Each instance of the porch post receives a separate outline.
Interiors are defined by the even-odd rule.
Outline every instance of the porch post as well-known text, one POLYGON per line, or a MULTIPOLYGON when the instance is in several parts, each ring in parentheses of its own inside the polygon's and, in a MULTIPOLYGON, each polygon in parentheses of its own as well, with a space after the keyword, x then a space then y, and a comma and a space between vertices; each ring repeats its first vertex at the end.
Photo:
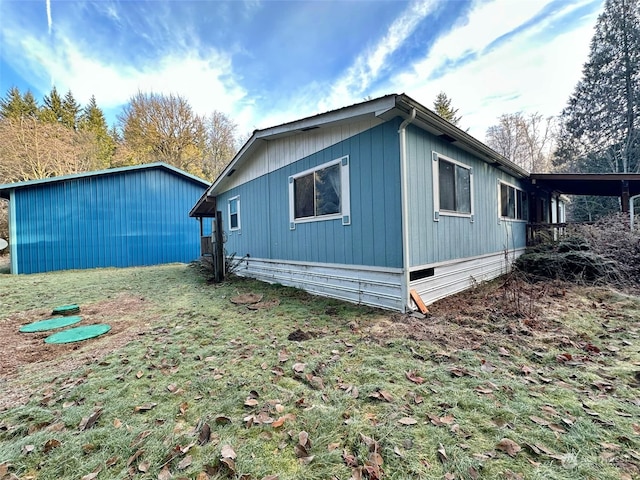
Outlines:
POLYGON ((629 184, 628 180, 624 180, 620 183, 622 183, 621 188, 621 202, 622 212, 625 213, 629 212, 629 203, 630 197, 629 188, 629 184))

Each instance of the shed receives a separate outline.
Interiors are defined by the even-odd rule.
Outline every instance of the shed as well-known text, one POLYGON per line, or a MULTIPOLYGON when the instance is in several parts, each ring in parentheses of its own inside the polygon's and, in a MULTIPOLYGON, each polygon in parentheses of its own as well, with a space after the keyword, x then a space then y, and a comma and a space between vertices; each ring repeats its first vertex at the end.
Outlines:
POLYGON ((12 273, 33 273, 59 270, 152 265, 175 262, 189 262, 199 257, 200 225, 187 215, 190 208, 209 186, 208 182, 165 163, 153 163, 0 185, 0 197, 9 200, 9 238, 12 273))
POLYGON ((190 215, 201 219, 214 216, 222 226, 226 252, 244 259, 235 273, 270 282, 299 287, 316 294, 399 311, 414 310, 413 293, 427 304, 507 272, 513 260, 526 249, 529 220, 564 222, 561 195, 540 181, 533 187, 529 173, 405 94, 392 94, 255 132, 191 210, 190 215))

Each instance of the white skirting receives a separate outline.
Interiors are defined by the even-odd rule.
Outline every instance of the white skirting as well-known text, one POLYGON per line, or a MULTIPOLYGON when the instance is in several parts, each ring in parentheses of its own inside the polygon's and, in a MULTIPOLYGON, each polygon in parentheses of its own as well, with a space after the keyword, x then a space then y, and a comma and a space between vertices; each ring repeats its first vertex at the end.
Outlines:
MULTIPOLYGON (((401 269, 371 267, 352 265, 328 264, 249 258, 241 263, 235 274, 273 283, 299 288, 313 294, 396 311, 405 311, 406 306, 402 287, 403 277, 401 269)), ((493 279, 509 271, 511 264, 525 249, 510 251, 506 259, 503 252, 498 253, 422 266, 418 270, 433 269, 433 275, 410 282, 409 288, 417 290, 426 305, 471 287, 480 282, 493 279)))
POLYGON ((300 288, 310 293, 348 301, 355 303, 393 310, 404 310, 401 287, 402 279, 402 269, 380 268, 352 265, 324 264, 249 258, 234 272, 240 276, 246 276, 271 283, 275 283, 300 288))
POLYGON ((503 252, 436 264, 424 266, 424 269, 433 268, 435 273, 431 276, 410 282, 410 287, 418 292, 427 305, 438 300, 467 289, 480 282, 493 279, 508 272, 513 261, 524 252, 524 248, 508 252, 507 258, 503 252))

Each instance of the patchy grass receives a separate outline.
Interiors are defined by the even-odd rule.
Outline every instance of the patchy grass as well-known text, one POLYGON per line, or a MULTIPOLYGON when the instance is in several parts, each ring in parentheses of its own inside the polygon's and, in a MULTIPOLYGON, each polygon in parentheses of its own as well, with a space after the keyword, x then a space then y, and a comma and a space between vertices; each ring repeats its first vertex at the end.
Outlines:
POLYGON ((4 367, 0 388, 0 477, 28 479, 156 478, 331 479, 483 478, 510 479, 623 479, 640 477, 640 351, 639 346, 640 298, 603 289, 499 281, 434 304, 427 319, 406 316, 307 295, 294 289, 240 279, 213 286, 192 266, 170 265, 161 267, 63 272, 25 276, 0 276, 1 363, 4 367), (46 334, 18 334, 19 326, 46 317, 54 306, 79 302, 85 322, 108 322, 115 328, 107 335, 78 344, 47 346, 42 341, 46 334), (254 311, 230 300, 248 292, 261 295, 263 308, 254 311))

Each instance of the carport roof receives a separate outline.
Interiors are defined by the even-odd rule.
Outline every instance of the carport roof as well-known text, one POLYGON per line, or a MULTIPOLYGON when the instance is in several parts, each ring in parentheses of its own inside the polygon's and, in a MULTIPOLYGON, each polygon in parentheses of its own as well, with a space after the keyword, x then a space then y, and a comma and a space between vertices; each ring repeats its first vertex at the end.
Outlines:
POLYGON ((576 195, 613 196, 621 196, 626 185, 627 186, 630 197, 640 194, 640 174, 626 173, 627 174, 616 173, 594 174, 550 174, 536 173, 530 175, 531 183, 550 191, 554 191, 561 194, 576 195))

